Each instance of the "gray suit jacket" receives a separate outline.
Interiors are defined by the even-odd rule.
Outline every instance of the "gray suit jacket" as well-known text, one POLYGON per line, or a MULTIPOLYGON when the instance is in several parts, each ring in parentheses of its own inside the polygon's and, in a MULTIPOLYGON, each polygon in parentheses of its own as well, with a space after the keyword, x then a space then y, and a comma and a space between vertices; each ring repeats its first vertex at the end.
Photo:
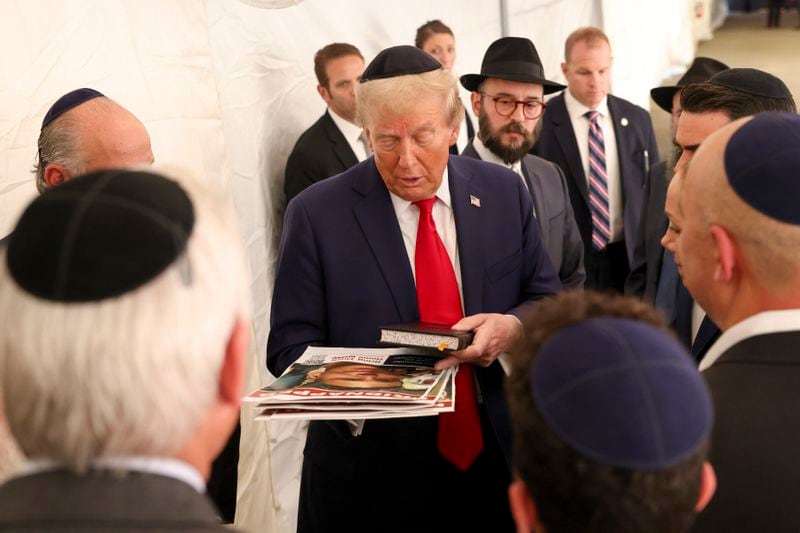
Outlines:
POLYGON ((54 470, 11 479, 0 487, 0 531, 31 532, 108 531, 189 532, 232 532, 221 525, 210 502, 188 485, 176 479, 159 475, 128 472, 124 476, 104 470, 96 470, 80 476, 65 470, 54 470))
MULTIPOLYGON (((536 156, 526 155, 522 161, 523 172, 534 205, 535 217, 541 231, 542 240, 553 265, 557 269, 561 283, 565 289, 583 289, 585 274, 583 258, 584 250, 583 243, 574 216, 565 178, 560 168, 556 165, 536 156)), ((462 156, 481 159, 471 141, 464 150, 462 156)))

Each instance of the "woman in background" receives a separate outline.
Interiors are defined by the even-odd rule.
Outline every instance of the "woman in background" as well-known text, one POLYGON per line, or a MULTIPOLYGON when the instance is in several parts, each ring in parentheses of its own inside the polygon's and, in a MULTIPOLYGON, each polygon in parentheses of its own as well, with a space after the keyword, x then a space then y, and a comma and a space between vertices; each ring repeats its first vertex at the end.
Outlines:
MULTIPOLYGON (((419 27, 416 33, 415 46, 430 54, 443 65, 444 70, 454 75, 453 68, 456 58, 455 40, 452 30, 440 20, 431 20, 419 27)), ((466 111, 468 106, 464 105, 465 110, 456 144, 450 147, 450 152, 455 155, 459 154, 474 136, 474 128, 471 120, 466 111)))

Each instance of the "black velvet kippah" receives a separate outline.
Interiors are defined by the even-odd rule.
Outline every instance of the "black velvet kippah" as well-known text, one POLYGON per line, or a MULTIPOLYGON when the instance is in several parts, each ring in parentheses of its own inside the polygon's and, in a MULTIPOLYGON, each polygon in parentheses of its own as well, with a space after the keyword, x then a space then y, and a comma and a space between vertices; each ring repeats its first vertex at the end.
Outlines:
POLYGON ((559 332, 545 341, 530 371, 529 384, 532 397, 548 428, 566 444, 583 456, 609 466, 631 469, 665 469, 688 458, 707 441, 712 425, 713 412, 709 392, 691 357, 677 340, 653 326, 629 319, 603 317, 584 320, 559 332))
POLYGON ((103 97, 104 95, 98 91, 90 88, 82 88, 69 92, 61 97, 50 107, 43 120, 41 128, 43 129, 54 120, 69 110, 96 97, 103 97))
POLYGON ((372 60, 363 72, 360 82, 363 83, 372 80, 427 72, 443 68, 441 64, 434 57, 420 49, 409 45, 401 45, 384 49, 372 60))
POLYGON ((790 91, 783 81, 771 74, 757 69, 749 68, 732 68, 720 72, 712 77, 709 81, 710 83, 726 87, 733 90, 761 97, 778 98, 786 98, 792 96, 790 91))
POLYGON ((108 170, 93 173, 71 180, 40 195, 24 211, 9 240, 6 259, 10 275, 22 289, 39 298, 62 302, 87 302, 116 297, 139 287, 156 277, 184 253, 194 225, 194 208, 188 195, 176 182, 150 172, 122 170, 108 170))
POLYGON ((800 180, 797 173, 800 168, 800 116, 787 113, 761 113, 743 125, 731 136, 726 147, 724 157, 725 171, 732 188, 744 202, 763 214, 784 223, 800 225, 800 210, 797 203, 800 198, 800 180))

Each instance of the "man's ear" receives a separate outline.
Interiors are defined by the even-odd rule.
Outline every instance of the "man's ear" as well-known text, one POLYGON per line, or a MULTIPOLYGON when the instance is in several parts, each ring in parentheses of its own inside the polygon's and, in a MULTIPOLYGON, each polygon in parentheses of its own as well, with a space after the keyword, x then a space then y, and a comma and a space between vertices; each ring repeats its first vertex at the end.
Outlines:
POLYGON ((331 99, 330 94, 327 88, 320 84, 319 85, 318 83, 317 88, 318 93, 325 102, 326 104, 329 103, 330 99, 331 99))
POLYGON ((481 107, 481 95, 478 91, 473 91, 470 96, 471 104, 473 112, 476 117, 480 117, 481 107))
POLYGON ((738 267, 736 258, 735 243, 732 237, 725 228, 717 225, 712 225, 710 231, 716 247, 716 265, 714 273, 714 278, 719 281, 726 282, 730 282, 734 274, 734 270, 738 267))
POLYGON ((704 461, 702 468, 700 483, 700 490, 695 509, 698 512, 702 511, 710 501, 716 491, 717 481, 715 472, 712 466, 708 461, 704 461))
POLYGON ((44 170, 44 179, 49 188, 55 187, 67 181, 72 177, 70 173, 62 164, 56 163, 49 163, 44 170))
POLYGON ((568 66, 566 62, 562 62, 560 65, 562 73, 565 77, 566 77, 568 70, 568 66))
POLYGON ((455 144, 458 138, 458 137, 460 130, 461 125, 461 121, 459 120, 455 127, 453 127, 450 133, 449 140, 449 146, 451 146, 455 144))
POLYGON ((543 529, 538 516, 538 511, 525 483, 520 480, 513 481, 508 489, 509 502, 513 519, 516 525, 518 533, 528 533, 532 531, 543 529))
POLYGON ((247 324, 240 318, 236 318, 225 351, 225 356, 219 378, 219 401, 232 406, 239 407, 244 385, 244 363, 248 342, 248 335, 247 324))

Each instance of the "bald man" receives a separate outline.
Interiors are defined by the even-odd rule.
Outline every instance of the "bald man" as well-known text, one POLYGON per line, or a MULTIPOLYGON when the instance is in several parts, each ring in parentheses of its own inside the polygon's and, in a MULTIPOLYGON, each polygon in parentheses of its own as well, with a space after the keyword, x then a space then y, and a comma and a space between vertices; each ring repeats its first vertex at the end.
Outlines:
POLYGON ((153 163, 153 156, 149 135, 143 124, 125 108, 93 89, 81 88, 67 93, 56 101, 45 116, 38 141, 38 155, 35 169, 37 189, 42 192, 79 175, 102 169, 129 167, 153 163))
POLYGON ((700 364, 710 388, 716 411, 710 458, 718 472, 718 494, 698 520, 696 531, 760 531, 779 532, 800 530, 800 515, 796 508, 796 490, 800 472, 796 444, 800 438, 800 411, 795 407, 800 399, 800 350, 800 244, 800 213, 795 206, 800 190, 795 171, 800 165, 800 116, 786 113, 764 113, 728 124, 705 139, 688 165, 680 193, 680 206, 683 212, 683 227, 678 237, 676 260, 687 289, 723 332, 700 364))

